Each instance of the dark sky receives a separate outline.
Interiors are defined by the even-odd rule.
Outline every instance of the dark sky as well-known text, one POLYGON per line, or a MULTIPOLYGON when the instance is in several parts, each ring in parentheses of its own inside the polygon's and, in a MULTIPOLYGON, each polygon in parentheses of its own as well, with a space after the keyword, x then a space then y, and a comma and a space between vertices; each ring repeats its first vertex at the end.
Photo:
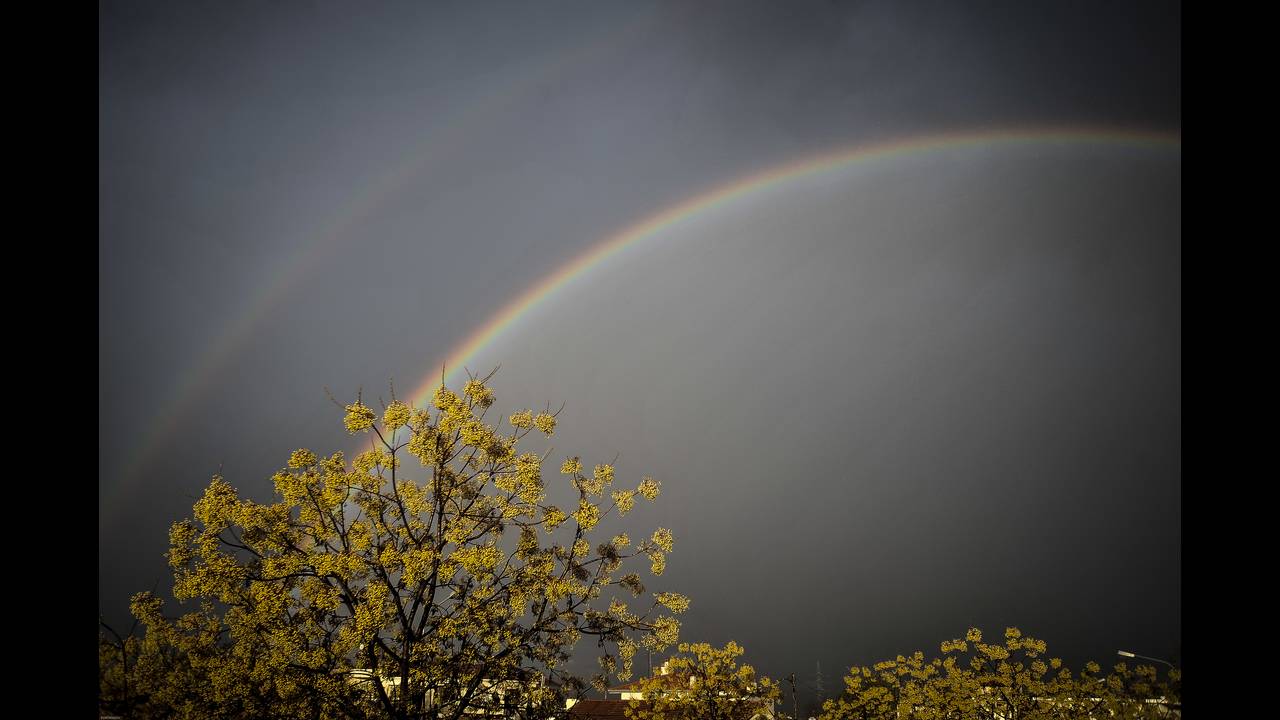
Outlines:
MULTIPOLYGON (((218 469, 245 494, 266 501, 270 476, 301 445, 325 452, 354 447, 326 394, 386 396, 389 379, 406 392, 509 301, 610 235, 693 196, 767 169, 842 148, 991 129, 1096 128, 1180 135, 1180 7, 1175 3, 381 3, 100 3, 99 33, 99 608, 121 625, 130 593, 169 585, 165 536, 218 469)), ((1080 141, 959 146, 895 157, 778 185, 700 215, 636 245, 564 287, 483 350, 474 371, 502 364, 495 382, 500 410, 565 403, 554 451, 598 463, 619 455, 619 479, 662 478, 665 495, 633 527, 670 526, 678 542, 661 585, 691 595, 685 638, 741 642, 765 673, 810 677, 820 661, 832 690, 843 667, 935 645, 975 624, 992 632, 1016 624, 1068 659, 1110 661, 1118 647, 1160 657, 1181 652, 1180 150, 1173 144, 1080 141)))

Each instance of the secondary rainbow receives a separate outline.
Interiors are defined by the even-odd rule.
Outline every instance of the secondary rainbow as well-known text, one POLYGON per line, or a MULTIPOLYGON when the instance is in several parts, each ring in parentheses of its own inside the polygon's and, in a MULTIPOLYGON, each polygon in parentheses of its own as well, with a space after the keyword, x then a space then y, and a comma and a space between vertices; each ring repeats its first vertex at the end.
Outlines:
POLYGON ((1004 129, 931 135, 849 147, 773 167, 707 191, 663 210, 604 239, 576 258, 540 280, 506 305, 432 367, 411 395, 412 401, 420 407, 428 402, 442 382, 450 383, 459 379, 459 374, 476 355, 536 307, 574 280, 634 244, 671 228, 690 218, 739 198, 766 190, 787 182, 825 172, 842 170, 853 165, 948 149, 985 145, 1060 143, 1137 145, 1180 148, 1180 136, 1174 133, 1102 128, 1045 128, 1041 129, 1004 129))

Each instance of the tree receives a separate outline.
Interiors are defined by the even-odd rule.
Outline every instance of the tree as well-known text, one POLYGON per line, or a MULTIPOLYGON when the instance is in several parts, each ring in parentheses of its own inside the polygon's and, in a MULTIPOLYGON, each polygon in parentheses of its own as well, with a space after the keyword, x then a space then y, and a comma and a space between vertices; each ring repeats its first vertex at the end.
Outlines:
POLYGON ((845 679, 845 691, 840 698, 825 703, 821 720, 992 718, 1028 720, 1101 717, 1132 718, 1168 717, 1170 708, 1180 708, 1180 671, 1172 670, 1164 683, 1158 682, 1155 669, 1144 665, 1131 672, 1123 663, 1117 664, 1113 676, 1097 677, 1100 668, 1092 661, 1077 677, 1056 658, 1043 659, 1048 647, 1043 641, 1023 635, 1017 628, 1006 628, 1004 642, 986 644, 980 630, 972 627, 964 638, 941 642, 942 657, 926 660, 922 651, 877 663, 870 667, 853 666, 845 679))
POLYGON ((168 558, 175 572, 174 597, 200 603, 199 609, 173 621, 163 616, 161 600, 146 592, 134 597, 133 610, 146 629, 146 641, 178 671, 175 686, 185 685, 184 671, 203 678, 189 686, 161 688, 158 694, 204 717, 422 717, 449 720, 513 705, 534 716, 563 706, 558 694, 580 692, 585 684, 564 669, 570 651, 583 635, 595 637, 607 669, 628 673, 638 647, 661 651, 678 640, 679 622, 670 614, 684 611, 689 600, 675 593, 657 593, 634 611, 622 599, 645 594, 639 574, 621 570, 631 559, 647 558, 652 575, 661 575, 673 543, 671 531, 662 528, 635 544, 624 532, 596 544, 590 539, 610 514, 627 515, 639 497, 652 502, 659 494, 659 483, 646 476, 635 489, 613 490, 614 467, 598 463, 588 475, 578 457, 569 457, 560 467, 576 494, 572 508, 549 504, 542 474, 545 456, 517 450, 528 433, 554 434, 557 413, 522 411, 510 415, 508 431, 485 421, 495 396, 487 383, 491 375, 467 380, 460 395, 441 385, 429 408, 419 409, 392 398, 379 417, 359 399, 344 408, 347 431, 370 434, 371 447, 348 463, 341 452, 324 457, 299 449, 273 478, 277 502, 262 504, 241 498, 223 478, 215 476, 189 519, 172 525, 168 558), (412 458, 421 466, 415 474, 406 467, 412 458))
POLYGON ((146 704, 148 691, 139 684, 140 677, 136 669, 140 652, 140 639, 132 633, 123 636, 100 620, 99 641, 99 670, 100 706, 104 711, 114 714, 130 710, 146 704))
POLYGON ((664 666, 663 674, 644 679, 639 684, 645 699, 631 702, 626 711, 627 717, 637 720, 749 720, 756 717, 773 718, 774 705, 780 695, 778 684, 766 677, 757 677, 754 668, 747 664, 737 665, 745 650, 731 640, 722 650, 705 643, 678 645, 681 655, 673 656, 664 666))

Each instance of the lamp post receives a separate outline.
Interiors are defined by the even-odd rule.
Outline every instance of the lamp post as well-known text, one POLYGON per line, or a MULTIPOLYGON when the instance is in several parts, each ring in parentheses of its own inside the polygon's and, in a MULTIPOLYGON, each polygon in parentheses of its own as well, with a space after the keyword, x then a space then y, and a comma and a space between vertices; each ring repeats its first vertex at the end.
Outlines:
MULTIPOLYGON (((1137 658, 1162 663, 1169 667, 1171 671, 1176 669, 1174 665, 1169 661, 1153 657, 1141 655, 1127 651, 1120 650, 1116 652, 1120 657, 1133 658, 1137 658)), ((1180 701, 1171 703, 1167 701, 1167 697, 1163 694, 1157 699, 1155 698, 1146 700, 1145 702, 1156 702, 1164 704, 1166 713, 1172 708, 1177 708, 1180 714, 1180 701)), ((1163 686, 1159 686, 1163 689, 1163 686)))
POLYGON ((1133 653, 1128 651, 1118 650, 1117 654, 1122 657, 1142 659, 1163 663, 1171 669, 1176 669, 1172 663, 1166 660, 1133 653))

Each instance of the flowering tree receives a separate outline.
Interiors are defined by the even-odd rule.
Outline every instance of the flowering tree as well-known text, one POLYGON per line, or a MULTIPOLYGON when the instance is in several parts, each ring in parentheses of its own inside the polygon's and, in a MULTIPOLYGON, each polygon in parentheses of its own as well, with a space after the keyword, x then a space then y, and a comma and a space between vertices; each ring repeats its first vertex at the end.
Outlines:
POLYGON ((963 638, 941 642, 942 656, 927 660, 922 652, 877 663, 870 667, 852 667, 845 679, 845 691, 840 698, 825 702, 821 720, 922 719, 976 718, 1034 720, 1101 717, 1136 718, 1168 717, 1170 707, 1180 707, 1180 672, 1172 669, 1164 683, 1158 682, 1155 669, 1145 665, 1131 671, 1121 662, 1110 677, 1099 677, 1100 667, 1091 661, 1077 677, 1057 658, 1044 659, 1047 648, 1043 641, 1023 635, 1017 628, 1007 628, 1003 642, 985 644, 981 630, 973 628, 963 638))
POLYGON ((766 677, 757 677, 754 668, 747 664, 738 665, 737 660, 745 653, 742 647, 731 641, 722 649, 703 643, 678 645, 679 655, 673 656, 664 666, 664 673, 643 680, 638 684, 644 699, 632 701, 626 709, 626 716, 635 720, 749 720, 756 717, 773 718, 774 704, 779 696, 778 684, 766 677))
POLYGON ((626 515, 639 497, 652 502, 659 494, 659 483, 646 477, 633 489, 614 489, 614 467, 601 463, 588 473, 574 456, 559 467, 576 493, 575 505, 563 509, 548 502, 542 473, 545 457, 516 447, 530 433, 553 434, 556 415, 525 410, 509 416, 506 430, 486 420, 495 399, 485 377, 468 380, 460 395, 442 386, 427 409, 392 400, 379 416, 359 399, 346 407, 345 426, 352 433, 370 433, 373 446, 348 463, 341 452, 325 457, 299 449, 273 478, 277 501, 264 505, 241 498, 228 482, 216 476, 194 508, 194 518, 172 525, 168 558, 175 572, 175 598, 201 601, 199 610, 175 621, 164 618, 160 599, 143 592, 132 603, 152 646, 168 648, 182 686, 153 692, 206 717, 423 717, 456 720, 496 702, 529 710, 553 706, 554 685, 572 691, 584 685, 563 669, 570 651, 583 635, 593 636, 606 651, 605 667, 629 666, 638 646, 659 651, 677 641, 679 625, 674 618, 689 602, 676 593, 659 593, 632 609, 618 597, 645 594, 639 575, 622 569, 634 557, 648 560, 650 573, 660 576, 673 543, 671 532, 661 528, 639 543, 621 534, 593 545, 592 536, 610 514, 626 515))

